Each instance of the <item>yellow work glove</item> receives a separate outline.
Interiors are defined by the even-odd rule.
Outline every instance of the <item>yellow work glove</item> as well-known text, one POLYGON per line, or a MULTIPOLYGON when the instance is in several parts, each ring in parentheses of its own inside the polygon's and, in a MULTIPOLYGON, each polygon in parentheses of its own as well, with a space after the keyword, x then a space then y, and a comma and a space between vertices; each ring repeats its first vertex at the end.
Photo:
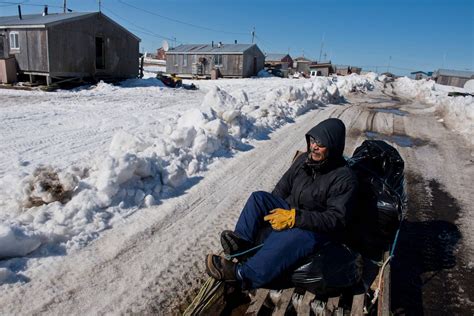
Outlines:
POLYGON ((295 217, 296 213, 294 209, 289 210, 278 208, 271 211, 270 210, 270 214, 265 216, 264 220, 269 222, 274 230, 282 230, 293 227, 295 223, 295 217))

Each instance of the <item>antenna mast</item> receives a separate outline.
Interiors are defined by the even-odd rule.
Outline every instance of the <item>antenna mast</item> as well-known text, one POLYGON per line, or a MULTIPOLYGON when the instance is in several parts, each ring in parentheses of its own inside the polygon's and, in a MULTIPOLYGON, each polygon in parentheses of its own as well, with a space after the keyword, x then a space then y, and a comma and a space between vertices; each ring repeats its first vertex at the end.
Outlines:
POLYGON ((319 63, 321 61, 321 57, 323 49, 324 43, 325 33, 323 33, 323 36, 320 49, 319 60, 318 59, 319 63))

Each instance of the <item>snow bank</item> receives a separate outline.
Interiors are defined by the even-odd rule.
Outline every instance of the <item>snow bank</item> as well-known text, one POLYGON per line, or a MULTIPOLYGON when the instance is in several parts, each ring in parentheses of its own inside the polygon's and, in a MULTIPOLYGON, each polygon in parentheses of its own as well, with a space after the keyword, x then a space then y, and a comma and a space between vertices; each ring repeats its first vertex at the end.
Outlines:
MULTIPOLYGON (((179 194, 183 185, 203 171, 215 160, 244 148, 249 140, 258 139, 308 111, 319 106, 340 101, 343 94, 355 90, 372 89, 374 78, 353 75, 339 78, 336 83, 329 78, 319 77, 299 83, 299 88, 292 85, 269 89, 262 89, 263 99, 256 101, 250 99, 245 89, 227 90, 217 86, 211 87, 198 108, 192 108, 161 121, 139 133, 119 129, 114 135, 105 154, 98 154, 92 161, 82 162, 62 169, 52 166, 39 166, 30 174, 8 175, 0 179, 0 220, 4 223, 0 227, 0 258, 26 255, 42 245, 56 245, 68 251, 82 247, 105 229, 144 206, 148 207, 171 194, 179 194)), ((153 78, 127 80, 119 86, 110 85, 102 82, 90 89, 102 97, 116 97, 125 89, 144 89, 150 86, 161 89, 161 82, 153 78)), ((251 86, 274 79, 249 79, 251 86)), ((0 280, 10 278, 9 273, 0 271, 0 280)), ((76 92, 82 94, 91 93, 87 90, 76 92)))
POLYGON ((396 79, 394 86, 397 92, 402 96, 413 98, 433 106, 438 114, 450 128, 462 134, 468 141, 472 145, 474 145, 474 97, 470 96, 462 97, 452 97, 448 96, 448 92, 453 91, 460 92, 464 92, 464 89, 455 87, 445 86, 437 84, 433 81, 419 80, 413 80, 406 77, 396 79))

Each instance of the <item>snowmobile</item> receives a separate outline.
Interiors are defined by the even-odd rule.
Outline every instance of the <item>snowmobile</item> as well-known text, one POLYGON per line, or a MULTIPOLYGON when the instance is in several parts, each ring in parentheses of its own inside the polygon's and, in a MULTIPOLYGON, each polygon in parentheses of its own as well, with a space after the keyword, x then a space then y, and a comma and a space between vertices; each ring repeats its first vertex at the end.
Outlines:
POLYGON ((159 72, 156 77, 156 78, 160 80, 168 87, 175 88, 179 88, 181 87, 188 90, 198 90, 197 86, 192 83, 190 84, 183 84, 182 79, 175 74, 168 75, 163 73, 159 72))
MULTIPOLYGON (((396 149, 382 140, 366 140, 354 152, 352 157, 348 159, 348 164, 356 173, 360 187, 357 200, 357 218, 348 230, 347 244, 326 243, 297 268, 282 279, 279 284, 273 284, 271 289, 260 288, 247 293, 240 291, 236 285, 209 278, 183 315, 231 314, 234 309, 246 307, 245 315, 269 314, 282 315, 310 315, 312 311, 316 315, 345 315, 348 311, 352 315, 388 315, 390 311, 390 262, 393 257, 401 225, 405 215, 407 202, 404 173, 404 162, 396 149)), ((297 152, 293 160, 304 152, 297 152)))

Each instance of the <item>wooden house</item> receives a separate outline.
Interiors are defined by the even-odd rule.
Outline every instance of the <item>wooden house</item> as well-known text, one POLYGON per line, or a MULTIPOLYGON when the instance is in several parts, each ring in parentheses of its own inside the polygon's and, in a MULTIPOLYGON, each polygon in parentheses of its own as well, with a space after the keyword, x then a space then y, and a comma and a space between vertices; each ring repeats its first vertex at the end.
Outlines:
POLYGON ((139 69, 139 38, 100 12, 86 13, 76 12, 47 14, 47 10, 42 14, 23 15, 0 17, 0 58, 14 57, 18 73, 22 75, 30 75, 30 81, 35 76, 44 76, 48 85, 54 80, 63 80, 67 78, 84 78, 109 79, 137 77, 139 69))
POLYGON ((329 75, 334 73, 334 69, 332 63, 331 65, 331 61, 326 61, 328 62, 321 62, 310 64, 309 68, 311 77, 318 76, 329 76, 329 75))
POLYGON ((236 78, 241 78, 255 76, 258 72, 264 68, 265 56, 256 44, 216 44, 212 43, 211 45, 205 44, 190 44, 178 46, 166 52, 166 72, 178 74, 183 77, 208 77, 215 78, 219 77, 236 78))
POLYGON ((469 80, 474 78, 474 72, 470 71, 449 70, 445 69, 439 69, 432 75, 435 79, 436 83, 440 84, 445 85, 460 87, 464 87, 464 84, 469 80))
POLYGON ((351 74, 350 66, 346 65, 335 65, 335 72, 337 75, 341 75, 343 76, 351 74))
POLYGON ((289 54, 288 54, 267 53, 265 57, 265 67, 281 69, 285 70, 292 67, 293 65, 293 60, 289 54))
POLYGON ((312 63, 312 61, 304 57, 298 57, 294 59, 293 67, 297 73, 298 72, 301 73, 305 75, 309 75, 310 73, 310 69, 309 67, 312 63))

